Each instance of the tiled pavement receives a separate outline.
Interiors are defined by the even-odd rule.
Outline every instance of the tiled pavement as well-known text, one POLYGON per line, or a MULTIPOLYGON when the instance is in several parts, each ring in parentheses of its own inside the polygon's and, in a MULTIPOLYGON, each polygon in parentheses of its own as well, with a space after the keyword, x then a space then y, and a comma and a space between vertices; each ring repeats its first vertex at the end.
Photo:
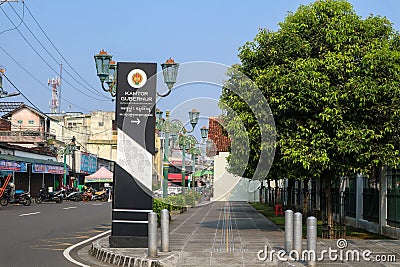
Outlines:
POLYGON ((278 250, 281 249, 284 243, 283 234, 273 223, 267 220, 248 204, 244 202, 215 202, 205 206, 192 209, 182 215, 178 216, 179 220, 175 221, 171 224, 171 251, 180 251, 180 255, 177 266, 265 266, 265 262, 258 259, 257 255, 258 251, 263 250, 265 246, 273 247, 278 250))
MULTIPOLYGON (((277 226, 260 214, 249 204, 245 202, 213 202, 202 206, 191 208, 184 213, 177 216, 171 221, 170 228, 171 232, 170 239, 170 245, 171 253, 160 253, 158 259, 161 260, 169 255, 179 255, 170 266, 306 266, 308 262, 296 261, 283 261, 278 258, 278 253, 270 254, 271 250, 280 251, 284 246, 284 233, 277 226), (267 249, 268 253, 264 253, 267 249)), ((326 250, 323 260, 317 260, 316 266, 392 266, 400 267, 400 240, 351 240, 343 241, 346 246, 338 250, 337 240, 325 240, 319 239, 317 245, 317 259, 321 257, 322 250, 326 250), (376 261, 383 256, 392 262, 380 262, 376 261), (362 253, 368 249, 372 254, 364 254, 369 261, 363 259, 362 253), (331 256, 329 256, 329 248, 331 248, 331 256), (339 259, 342 254, 342 260, 339 259), (359 254, 359 260, 356 259, 359 254)), ((306 249, 306 240, 304 240, 302 249, 306 249)))

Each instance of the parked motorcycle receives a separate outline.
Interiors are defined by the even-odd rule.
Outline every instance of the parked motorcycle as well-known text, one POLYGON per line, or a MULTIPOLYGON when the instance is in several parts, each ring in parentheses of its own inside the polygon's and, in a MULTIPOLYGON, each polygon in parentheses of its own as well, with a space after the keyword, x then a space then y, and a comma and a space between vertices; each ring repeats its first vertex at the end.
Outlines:
POLYGON ((100 200, 100 201, 104 202, 108 200, 108 192, 105 190, 100 191, 90 190, 91 191, 84 192, 82 195, 82 199, 84 202, 100 200))
POLYGON ((47 192, 45 188, 41 188, 36 198, 35 197, 35 202, 39 204, 43 202, 50 202, 54 201, 57 203, 62 203, 63 199, 63 191, 61 190, 62 191, 47 192))
POLYGON ((68 194, 65 198, 65 199, 70 201, 74 201, 79 202, 77 201, 82 201, 83 197, 82 198, 83 193, 82 192, 78 192, 74 191, 76 192, 72 192, 68 194))
POLYGON ((108 199, 108 192, 106 190, 102 190, 102 191, 95 192, 92 198, 92 200, 99 200, 103 202, 106 202, 108 199))
POLYGON ((16 190, 15 194, 13 199, 11 195, 11 190, 6 190, 3 196, 0 200, 0 205, 2 206, 6 206, 9 204, 21 204, 25 206, 29 206, 31 203, 32 202, 31 197, 29 192, 22 190, 16 190))

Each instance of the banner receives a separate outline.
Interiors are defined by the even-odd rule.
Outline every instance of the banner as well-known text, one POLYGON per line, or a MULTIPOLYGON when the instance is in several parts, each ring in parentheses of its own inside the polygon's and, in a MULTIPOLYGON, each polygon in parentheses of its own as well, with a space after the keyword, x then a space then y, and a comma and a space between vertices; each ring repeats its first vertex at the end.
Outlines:
POLYGON ((27 172, 27 167, 25 162, 17 162, 4 160, 0 160, 0 170, 3 171, 8 171, 23 172, 27 172))
POLYGON ((32 164, 32 173, 43 173, 58 174, 62 174, 64 173, 64 169, 63 166, 50 165, 44 164, 32 164))

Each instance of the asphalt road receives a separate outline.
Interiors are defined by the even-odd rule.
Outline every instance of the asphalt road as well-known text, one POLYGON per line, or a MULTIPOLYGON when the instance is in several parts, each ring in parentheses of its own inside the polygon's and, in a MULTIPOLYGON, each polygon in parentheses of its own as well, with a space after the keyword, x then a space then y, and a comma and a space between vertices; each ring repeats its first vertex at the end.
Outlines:
POLYGON ((20 205, 11 205, 4 207, 0 207, 0 267, 52 267, 56 266, 63 267, 69 267, 76 266, 65 259, 63 255, 63 251, 72 245, 80 242, 110 229, 111 225, 111 203, 105 202, 69 202, 65 201, 59 205, 53 202, 40 204, 31 203, 33 204, 27 207, 20 205))

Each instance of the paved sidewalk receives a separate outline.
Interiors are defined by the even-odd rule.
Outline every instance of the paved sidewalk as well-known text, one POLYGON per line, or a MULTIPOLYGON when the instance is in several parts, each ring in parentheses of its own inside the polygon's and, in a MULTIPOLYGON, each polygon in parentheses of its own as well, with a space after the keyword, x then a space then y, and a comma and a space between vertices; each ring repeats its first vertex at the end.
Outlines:
MULTIPOLYGON (((97 250, 98 259, 121 266, 264 266, 306 266, 308 262, 283 261, 278 259, 278 253, 270 254, 272 249, 278 252, 284 248, 284 233, 277 226, 260 214, 249 204, 245 202, 214 202, 190 209, 182 214, 176 216, 170 223, 170 253, 160 253, 156 258, 147 258, 145 249, 116 249, 108 248, 108 238, 104 238, 97 241, 97 247, 102 247, 102 254, 97 250), (267 249, 268 253, 264 253, 267 249)), ((400 242, 396 240, 347 240, 347 246, 342 249, 338 249, 336 240, 319 240, 317 246, 317 259, 321 256, 322 250, 336 249, 339 257, 341 250, 343 255, 342 260, 330 260, 328 253, 324 253, 324 260, 318 261, 316 266, 339 266, 339 264, 349 266, 393 266, 400 267, 400 242), (360 259, 355 261, 350 254, 348 261, 345 257, 348 250, 358 251, 360 259), (371 250, 370 261, 363 260, 362 251, 371 250), (390 262, 378 262, 380 255, 391 256, 390 262)), ((304 240, 302 249, 306 249, 306 240, 304 240)))
POLYGON ((172 223, 173 230, 171 233, 171 250, 180 250, 180 255, 177 266, 265 266, 265 262, 259 260, 257 256, 258 251, 262 250, 266 246, 279 250, 283 248, 284 242, 284 235, 274 224, 261 215, 247 203, 243 202, 216 202, 201 208, 196 208, 191 210, 178 219, 183 221, 178 225, 172 223))

